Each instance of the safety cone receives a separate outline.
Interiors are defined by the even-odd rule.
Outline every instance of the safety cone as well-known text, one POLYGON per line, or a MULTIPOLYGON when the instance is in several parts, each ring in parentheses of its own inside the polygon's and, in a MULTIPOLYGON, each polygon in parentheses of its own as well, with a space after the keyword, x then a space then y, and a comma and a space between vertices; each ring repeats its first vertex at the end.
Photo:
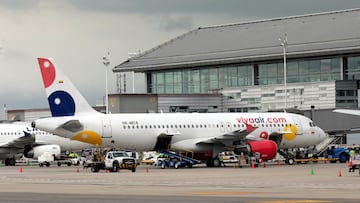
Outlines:
POLYGON ((150 172, 149 171, 148 167, 147 169, 146 167, 146 173, 150 172))
POLYGON ((80 171, 78 167, 76 171, 78 174, 80 171))
POLYGON ((349 162, 348 166, 351 167, 353 166, 352 160, 352 156, 349 157, 349 162))
POLYGON ((279 168, 280 166, 280 160, 278 158, 278 163, 277 164, 279 168))
POLYGON ((263 162, 263 168, 266 168, 266 164, 267 163, 263 162))
POLYGON ((255 169, 253 168, 255 168, 254 161, 252 161, 251 168, 255 169))
POLYGON ((23 171, 22 166, 20 166, 19 171, 21 174, 23 171))
POLYGON ((340 178, 342 175, 341 170, 339 170, 338 175, 340 178))
POLYGON ((310 174, 313 175, 314 175, 314 170, 311 166, 311 169, 310 174))

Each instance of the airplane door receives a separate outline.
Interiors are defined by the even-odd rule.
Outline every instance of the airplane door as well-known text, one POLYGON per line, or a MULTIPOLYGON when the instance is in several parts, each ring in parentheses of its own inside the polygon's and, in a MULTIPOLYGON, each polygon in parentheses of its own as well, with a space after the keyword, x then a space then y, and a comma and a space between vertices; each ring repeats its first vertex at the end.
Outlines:
POLYGON ((298 134, 303 134, 303 128, 301 122, 301 120, 297 117, 292 117, 293 120, 297 128, 298 134))
POLYGON ((102 119, 102 123, 103 129, 102 138, 112 138, 112 128, 110 119, 106 118, 104 118, 102 119))

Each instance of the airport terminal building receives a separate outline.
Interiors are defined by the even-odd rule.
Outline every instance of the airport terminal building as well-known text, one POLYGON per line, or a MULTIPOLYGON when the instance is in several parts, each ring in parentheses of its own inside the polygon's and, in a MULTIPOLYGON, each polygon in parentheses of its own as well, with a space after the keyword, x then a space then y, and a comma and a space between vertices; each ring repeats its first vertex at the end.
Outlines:
MULTIPOLYGON (((201 110, 212 112, 217 105, 218 111, 237 112, 266 111, 275 109, 294 108, 301 110, 310 110, 312 106, 318 109, 351 108, 358 108, 359 102, 358 96, 360 73, 360 9, 347 10, 281 18, 207 27, 199 27, 138 55, 131 58, 112 69, 116 73, 131 71, 145 74, 147 94, 156 94, 164 109, 153 109, 166 112, 176 110, 189 109, 193 107, 180 104, 169 106, 162 105, 161 100, 180 98, 184 95, 190 99, 189 95, 199 95, 203 94, 204 98, 212 94, 219 95, 218 105, 210 103, 207 110, 201 105, 201 110), (286 62, 286 71, 284 68, 284 58, 286 62), (284 70, 287 74, 284 79, 284 70)), ((196 102, 192 105, 196 108, 196 102)))

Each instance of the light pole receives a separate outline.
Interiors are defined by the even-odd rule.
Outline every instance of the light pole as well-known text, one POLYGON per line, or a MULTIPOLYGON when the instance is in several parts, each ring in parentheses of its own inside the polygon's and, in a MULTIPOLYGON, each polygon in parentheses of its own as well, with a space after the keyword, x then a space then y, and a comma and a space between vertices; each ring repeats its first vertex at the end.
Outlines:
POLYGON ((108 57, 105 56, 101 59, 103 59, 103 63, 105 66, 105 109, 106 107, 105 113, 108 114, 108 86, 107 71, 108 73, 107 68, 110 63, 109 58, 108 60, 109 55, 109 51, 108 53, 108 57))
POLYGON ((283 73, 284 71, 284 80, 285 102, 286 103, 284 105, 286 110, 287 106, 287 76, 286 78, 287 74, 287 69, 286 65, 287 65, 286 59, 286 55, 287 39, 287 33, 285 32, 283 37, 281 38, 279 38, 280 44, 283 48, 283 53, 284 69, 283 73))

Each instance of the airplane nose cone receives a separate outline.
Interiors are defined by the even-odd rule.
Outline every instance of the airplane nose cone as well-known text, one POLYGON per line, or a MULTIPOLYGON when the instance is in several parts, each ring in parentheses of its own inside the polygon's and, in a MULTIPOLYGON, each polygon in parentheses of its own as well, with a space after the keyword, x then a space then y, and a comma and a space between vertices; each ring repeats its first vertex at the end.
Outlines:
POLYGON ((325 134, 324 130, 318 127, 317 128, 318 133, 320 140, 321 138, 321 141, 327 138, 328 137, 326 133, 325 134))

